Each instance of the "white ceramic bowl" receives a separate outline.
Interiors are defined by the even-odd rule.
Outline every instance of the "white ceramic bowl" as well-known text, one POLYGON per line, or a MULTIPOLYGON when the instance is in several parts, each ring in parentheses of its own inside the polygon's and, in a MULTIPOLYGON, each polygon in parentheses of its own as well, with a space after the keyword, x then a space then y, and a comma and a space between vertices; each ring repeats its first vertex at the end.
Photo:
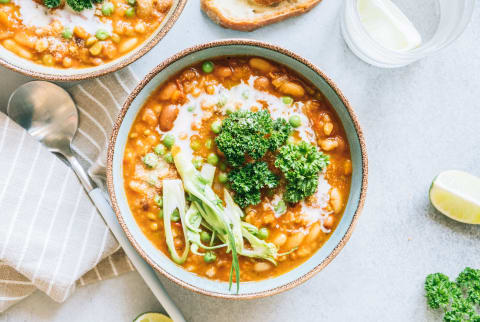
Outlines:
POLYGON ((201 45, 187 49, 167 60, 150 72, 127 99, 115 124, 109 145, 107 163, 107 180, 111 201, 120 223, 132 244, 143 258, 158 271, 178 284, 199 293, 225 298, 252 298, 268 296, 291 288, 305 281, 326 266, 339 252, 348 240, 363 207, 367 184, 367 157, 363 136, 355 115, 349 104, 336 85, 315 66, 306 60, 293 53, 281 48, 261 42, 249 40, 222 40, 201 45), (214 281, 189 272, 177 265, 168 257, 154 246, 142 232, 129 208, 125 194, 122 165, 125 147, 129 132, 137 114, 151 93, 161 84, 186 67, 198 62, 221 56, 240 56, 243 55, 264 57, 282 64, 302 75, 320 90, 331 103, 345 129, 350 148, 353 168, 351 188, 345 211, 339 224, 326 243, 307 261, 289 272, 273 278, 252 282, 241 282, 239 293, 235 293, 235 287, 230 291, 227 282, 214 281))

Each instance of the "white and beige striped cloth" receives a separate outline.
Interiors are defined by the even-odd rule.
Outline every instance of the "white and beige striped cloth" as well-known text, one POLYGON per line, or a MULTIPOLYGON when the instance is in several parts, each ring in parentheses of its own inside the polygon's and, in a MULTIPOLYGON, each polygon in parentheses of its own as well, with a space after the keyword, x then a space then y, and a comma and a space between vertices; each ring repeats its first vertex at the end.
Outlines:
MULTIPOLYGON (((104 223, 71 169, 37 142, 4 114, 6 107, 1 106, 0 116, 0 313, 39 289, 56 301, 62 302, 74 291, 76 286, 83 285, 131 271, 133 267, 104 223)), ((106 145, 111 131, 113 122, 124 100, 139 80, 130 69, 126 68, 116 73, 84 82, 68 89, 77 104, 79 110, 80 126, 73 143, 73 150, 96 183, 104 187, 106 145)))

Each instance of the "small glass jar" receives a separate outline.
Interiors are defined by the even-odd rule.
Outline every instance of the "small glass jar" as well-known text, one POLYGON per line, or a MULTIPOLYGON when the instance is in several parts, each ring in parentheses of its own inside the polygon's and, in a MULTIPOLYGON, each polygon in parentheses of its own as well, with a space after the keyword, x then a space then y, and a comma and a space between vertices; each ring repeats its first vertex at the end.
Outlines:
POLYGON ((341 20, 341 27, 344 38, 347 44, 356 55, 367 63, 380 67, 389 68, 401 67, 407 65, 425 57, 445 47, 458 38, 465 29, 471 18, 474 8, 475 0, 431 0, 431 6, 425 5, 427 2, 415 0, 410 1, 408 0, 393 0, 396 4, 401 5, 406 8, 411 8, 411 14, 415 16, 416 20, 411 20, 415 26, 427 23, 430 27, 419 30, 424 42, 417 48, 407 51, 395 51, 384 47, 371 37, 361 22, 357 7, 358 0, 344 0, 344 5, 341 20))

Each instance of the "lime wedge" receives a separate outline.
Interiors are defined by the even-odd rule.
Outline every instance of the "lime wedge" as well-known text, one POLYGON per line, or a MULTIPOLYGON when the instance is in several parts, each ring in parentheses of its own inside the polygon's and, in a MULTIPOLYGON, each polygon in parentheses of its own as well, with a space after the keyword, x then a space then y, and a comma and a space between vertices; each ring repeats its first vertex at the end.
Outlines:
POLYGON ((422 42, 421 36, 413 24, 397 6, 391 0, 357 0, 357 6, 358 14, 363 25, 372 38, 378 42, 382 46, 389 49, 397 51, 407 51, 418 47, 422 42))
POLYGON ((135 318, 133 322, 174 322, 170 318, 165 315, 160 313, 150 312, 145 312, 147 313, 142 313, 141 315, 136 318, 135 318))
POLYGON ((438 211, 453 219, 464 223, 473 224, 480 224, 480 178, 474 176, 465 172, 456 170, 451 170, 440 173, 434 180, 430 188, 429 197, 432 204, 438 211))

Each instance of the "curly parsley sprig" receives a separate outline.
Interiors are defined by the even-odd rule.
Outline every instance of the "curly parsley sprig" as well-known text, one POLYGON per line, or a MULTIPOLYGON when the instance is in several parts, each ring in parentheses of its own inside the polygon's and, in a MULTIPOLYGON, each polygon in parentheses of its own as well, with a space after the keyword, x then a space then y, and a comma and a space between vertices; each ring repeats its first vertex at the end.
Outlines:
POLYGON ((425 294, 428 306, 433 309, 442 309, 444 312, 444 321, 454 322, 461 321, 480 322, 480 315, 477 313, 480 305, 480 270, 467 267, 459 275, 455 281, 451 281, 447 276, 441 273, 436 273, 428 275, 425 282, 425 294))

